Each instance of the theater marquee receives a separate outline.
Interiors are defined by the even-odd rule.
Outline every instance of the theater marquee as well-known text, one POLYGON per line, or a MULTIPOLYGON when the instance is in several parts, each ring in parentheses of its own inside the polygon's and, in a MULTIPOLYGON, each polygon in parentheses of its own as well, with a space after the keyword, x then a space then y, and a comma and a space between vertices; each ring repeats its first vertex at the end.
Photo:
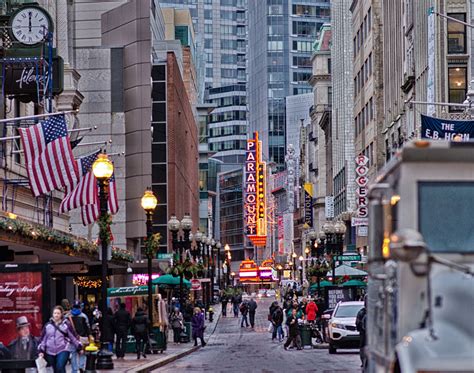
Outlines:
POLYGON ((245 209, 245 231, 248 237, 255 246, 266 246, 267 227, 266 210, 266 163, 261 161, 261 143, 258 138, 258 132, 254 132, 254 138, 247 140, 246 158, 244 175, 245 181, 244 193, 245 209))

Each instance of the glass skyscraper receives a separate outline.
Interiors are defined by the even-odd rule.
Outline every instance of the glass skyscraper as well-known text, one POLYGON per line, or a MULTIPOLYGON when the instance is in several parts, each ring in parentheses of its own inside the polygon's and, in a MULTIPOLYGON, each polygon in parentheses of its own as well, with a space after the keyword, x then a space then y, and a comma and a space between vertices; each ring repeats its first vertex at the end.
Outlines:
POLYGON ((249 42, 248 67, 249 81, 248 86, 249 120, 251 131, 259 131, 263 144, 264 158, 277 164, 277 170, 283 169, 286 150, 285 138, 286 126, 286 117, 285 96, 301 94, 312 92, 308 80, 311 75, 311 65, 312 45, 320 28, 330 17, 330 5, 328 0, 315 1, 303 0, 249 0, 249 42))

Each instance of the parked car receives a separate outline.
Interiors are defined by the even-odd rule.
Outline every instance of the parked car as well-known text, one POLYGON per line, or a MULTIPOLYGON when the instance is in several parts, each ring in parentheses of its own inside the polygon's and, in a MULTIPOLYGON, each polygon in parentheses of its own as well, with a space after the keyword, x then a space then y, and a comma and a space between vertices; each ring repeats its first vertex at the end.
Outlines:
POLYGON ((268 289, 266 292, 266 296, 270 298, 275 298, 276 296, 276 291, 273 289, 268 289))
POLYGON ((360 336, 355 324, 357 314, 364 305, 364 303, 359 301, 344 302, 340 301, 336 306, 330 320, 328 329, 329 333, 329 353, 333 354, 337 352, 337 349, 352 348, 359 348, 360 336))

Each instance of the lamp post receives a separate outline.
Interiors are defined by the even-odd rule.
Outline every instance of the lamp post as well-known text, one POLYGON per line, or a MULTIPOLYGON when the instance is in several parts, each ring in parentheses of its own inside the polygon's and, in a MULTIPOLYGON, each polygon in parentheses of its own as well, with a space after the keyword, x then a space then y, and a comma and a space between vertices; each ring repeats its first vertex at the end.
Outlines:
POLYGON ((194 238, 197 244, 197 257, 199 257, 199 260, 203 260, 202 244, 203 234, 198 230, 197 230, 194 236, 194 238))
POLYGON ((283 268, 281 264, 278 264, 277 266, 278 276, 280 284, 281 284, 282 274, 282 272, 283 268))
POLYGON ((324 224, 322 228, 325 235, 325 242, 326 252, 331 255, 332 259, 332 281, 334 285, 336 283, 335 268, 336 256, 341 255, 343 251, 344 235, 346 231, 346 225, 342 222, 338 221, 335 223, 328 222, 324 224))
POLYGON ((294 251, 292 254, 293 276, 293 279, 296 280, 296 261, 297 255, 294 251))
POLYGON ((210 254, 211 262, 210 260, 211 267, 210 265, 211 273, 211 304, 213 304, 214 300, 214 294, 215 274, 215 256, 216 242, 214 238, 212 238, 210 244, 210 254))
MULTIPOLYGON (((144 210, 146 214, 146 224, 147 246, 149 245, 152 238, 153 232, 153 214, 158 203, 158 201, 152 190, 147 189, 144 194, 141 200, 141 205, 144 210)), ((149 248, 146 253, 147 257, 148 283, 148 314, 151 326, 153 326, 153 310, 152 287, 152 263, 154 252, 149 248)))
MULTIPOLYGON (((110 242, 109 231, 110 227, 102 224, 100 226, 99 236, 101 243, 101 268, 102 272, 101 301, 101 311, 102 315, 101 330, 101 350, 98 355, 97 369, 114 369, 112 358, 112 353, 105 348, 106 343, 103 339, 105 334, 105 326, 103 321, 107 311, 107 292, 108 254, 108 246, 110 242)), ((98 182, 99 186, 100 219, 103 220, 107 217, 108 209, 109 181, 113 174, 114 168, 113 164, 105 153, 101 153, 97 157, 92 166, 93 173, 98 182)))
POLYGON ((220 290, 221 288, 221 274, 220 255, 220 250, 222 246, 221 242, 218 241, 216 244, 217 260, 217 281, 219 288, 220 290))
POLYGON ((310 239, 310 252, 312 257, 316 257, 317 256, 316 251, 318 246, 317 241, 318 235, 315 230, 311 230, 308 234, 308 238, 310 239))
MULTIPOLYGON (((182 220, 180 222, 175 215, 171 215, 170 219, 168 222, 168 228, 172 235, 172 239, 173 251, 176 252, 177 251, 179 255, 179 263, 182 264, 183 262, 183 250, 187 250, 190 245, 190 233, 192 228, 193 222, 189 214, 185 214, 182 220), (183 236, 179 238, 178 233, 181 227, 183 232, 183 236)), ((180 296, 179 296, 181 311, 184 307, 183 286, 183 274, 181 270, 180 277, 180 296)))
POLYGON ((307 266, 306 265, 305 259, 302 255, 298 258, 300 262, 300 264, 298 268, 300 271, 300 279, 302 285, 303 283, 303 265, 307 266))
POLYGON ((230 255, 230 246, 227 244, 225 244, 224 248, 224 252, 225 258, 224 258, 226 265, 227 269, 226 270, 226 280, 225 278, 226 288, 229 284, 229 277, 231 270, 231 266, 230 261, 228 256, 230 255))
POLYGON ((232 286, 234 286, 234 279, 236 274, 234 273, 236 272, 232 272, 230 273, 231 277, 232 286))

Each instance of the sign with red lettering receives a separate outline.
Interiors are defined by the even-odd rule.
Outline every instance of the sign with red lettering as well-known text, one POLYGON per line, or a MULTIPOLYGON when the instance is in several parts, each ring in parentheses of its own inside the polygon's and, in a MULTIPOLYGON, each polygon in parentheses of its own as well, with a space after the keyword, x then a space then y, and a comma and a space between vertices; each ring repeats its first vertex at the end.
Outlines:
POLYGON ((357 185, 356 192, 357 218, 364 218, 357 221, 358 225, 368 225, 368 191, 367 189, 368 179, 367 175, 369 170, 368 166, 369 158, 363 155, 360 155, 355 158, 356 167, 355 170, 357 175, 355 180, 357 185))

